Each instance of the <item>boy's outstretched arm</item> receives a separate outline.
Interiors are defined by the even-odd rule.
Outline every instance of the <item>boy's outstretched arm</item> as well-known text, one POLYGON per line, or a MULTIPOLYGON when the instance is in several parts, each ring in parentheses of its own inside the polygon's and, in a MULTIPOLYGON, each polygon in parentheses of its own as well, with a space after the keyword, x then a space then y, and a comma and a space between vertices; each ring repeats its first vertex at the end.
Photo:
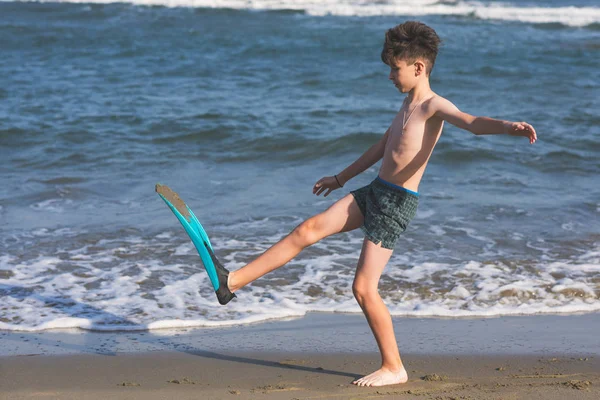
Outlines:
POLYGON ((435 109, 434 115, 460 128, 470 131, 476 135, 493 134, 509 134, 513 136, 523 136, 528 138, 531 144, 535 143, 537 136, 535 129, 529 124, 525 122, 513 122, 494 119, 486 117, 475 117, 461 111, 452 103, 446 99, 438 97, 433 105, 435 109))
POLYGON ((313 188, 313 194, 319 195, 326 190, 324 197, 326 197, 334 190, 344 186, 346 182, 373 165, 383 157, 386 143, 389 135, 390 127, 379 141, 373 145, 354 162, 340 173, 335 176, 323 177, 317 181, 313 188))

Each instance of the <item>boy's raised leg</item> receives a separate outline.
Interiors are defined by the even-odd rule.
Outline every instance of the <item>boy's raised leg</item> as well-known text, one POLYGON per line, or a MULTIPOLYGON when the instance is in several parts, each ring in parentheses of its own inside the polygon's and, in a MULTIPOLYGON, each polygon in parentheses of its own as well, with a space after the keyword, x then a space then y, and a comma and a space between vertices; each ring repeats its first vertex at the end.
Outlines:
POLYGON ((401 360, 390 314, 378 292, 378 283, 385 266, 391 257, 393 250, 387 249, 377 245, 365 238, 357 267, 356 275, 353 285, 353 292, 368 321, 370 327, 374 335, 380 351, 382 359, 381 368, 371 374, 352 382, 360 386, 381 386, 407 382, 408 377, 401 360))
POLYGON ((354 230, 363 224, 363 216, 352 194, 348 194, 328 208, 327 210, 308 219, 302 223, 289 234, 253 261, 238 270, 230 272, 228 282, 229 289, 233 292, 262 276, 280 267, 290 261, 305 248, 332 234, 354 230))

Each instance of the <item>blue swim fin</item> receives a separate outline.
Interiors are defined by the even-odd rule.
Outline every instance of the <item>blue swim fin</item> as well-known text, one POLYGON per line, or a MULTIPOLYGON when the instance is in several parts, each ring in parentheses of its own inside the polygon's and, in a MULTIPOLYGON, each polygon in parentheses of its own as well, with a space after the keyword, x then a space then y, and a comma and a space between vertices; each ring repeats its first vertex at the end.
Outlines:
POLYGON ((227 269, 223 267, 214 254, 212 246, 206 232, 192 211, 180 197, 166 185, 157 184, 155 190, 166 203, 178 219, 191 239, 197 250, 204 266, 207 272, 220 304, 224 305, 237 296, 228 289, 227 280, 229 273, 227 269))

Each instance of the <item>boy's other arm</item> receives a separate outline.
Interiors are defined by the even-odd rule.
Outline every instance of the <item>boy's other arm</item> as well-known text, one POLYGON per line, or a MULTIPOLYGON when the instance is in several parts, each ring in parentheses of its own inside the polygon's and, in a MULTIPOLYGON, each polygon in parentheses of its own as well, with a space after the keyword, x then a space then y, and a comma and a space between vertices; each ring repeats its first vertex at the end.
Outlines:
POLYGON ((344 186, 347 181, 359 174, 380 160, 384 156, 385 147, 391 128, 391 126, 379 141, 373 145, 354 162, 340 173, 334 176, 326 177, 321 178, 313 187, 313 193, 318 196, 322 193, 325 193, 323 197, 327 197, 332 191, 344 186))
POLYGON ((383 157, 386 143, 391 129, 391 125, 379 141, 373 145, 354 162, 349 166, 337 175, 337 177, 340 181, 341 185, 345 185, 346 182, 358 175, 373 165, 383 157))
POLYGON ((434 115, 458 127, 469 131, 476 135, 493 134, 508 134, 514 136, 523 136, 528 138, 532 145, 537 139, 537 135, 535 129, 529 124, 525 122, 515 122, 499 120, 486 117, 476 117, 461 111, 451 102, 443 98, 439 97, 435 103, 435 111, 434 115))

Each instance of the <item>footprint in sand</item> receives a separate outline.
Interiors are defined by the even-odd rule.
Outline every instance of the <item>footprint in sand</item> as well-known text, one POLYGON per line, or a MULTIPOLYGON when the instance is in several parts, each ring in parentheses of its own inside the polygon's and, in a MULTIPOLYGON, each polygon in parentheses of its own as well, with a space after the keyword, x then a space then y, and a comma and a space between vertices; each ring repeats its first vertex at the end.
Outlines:
POLYGON ((169 383, 180 384, 195 384, 197 383, 193 381, 186 377, 185 377, 181 379, 174 379, 166 381, 169 383))

